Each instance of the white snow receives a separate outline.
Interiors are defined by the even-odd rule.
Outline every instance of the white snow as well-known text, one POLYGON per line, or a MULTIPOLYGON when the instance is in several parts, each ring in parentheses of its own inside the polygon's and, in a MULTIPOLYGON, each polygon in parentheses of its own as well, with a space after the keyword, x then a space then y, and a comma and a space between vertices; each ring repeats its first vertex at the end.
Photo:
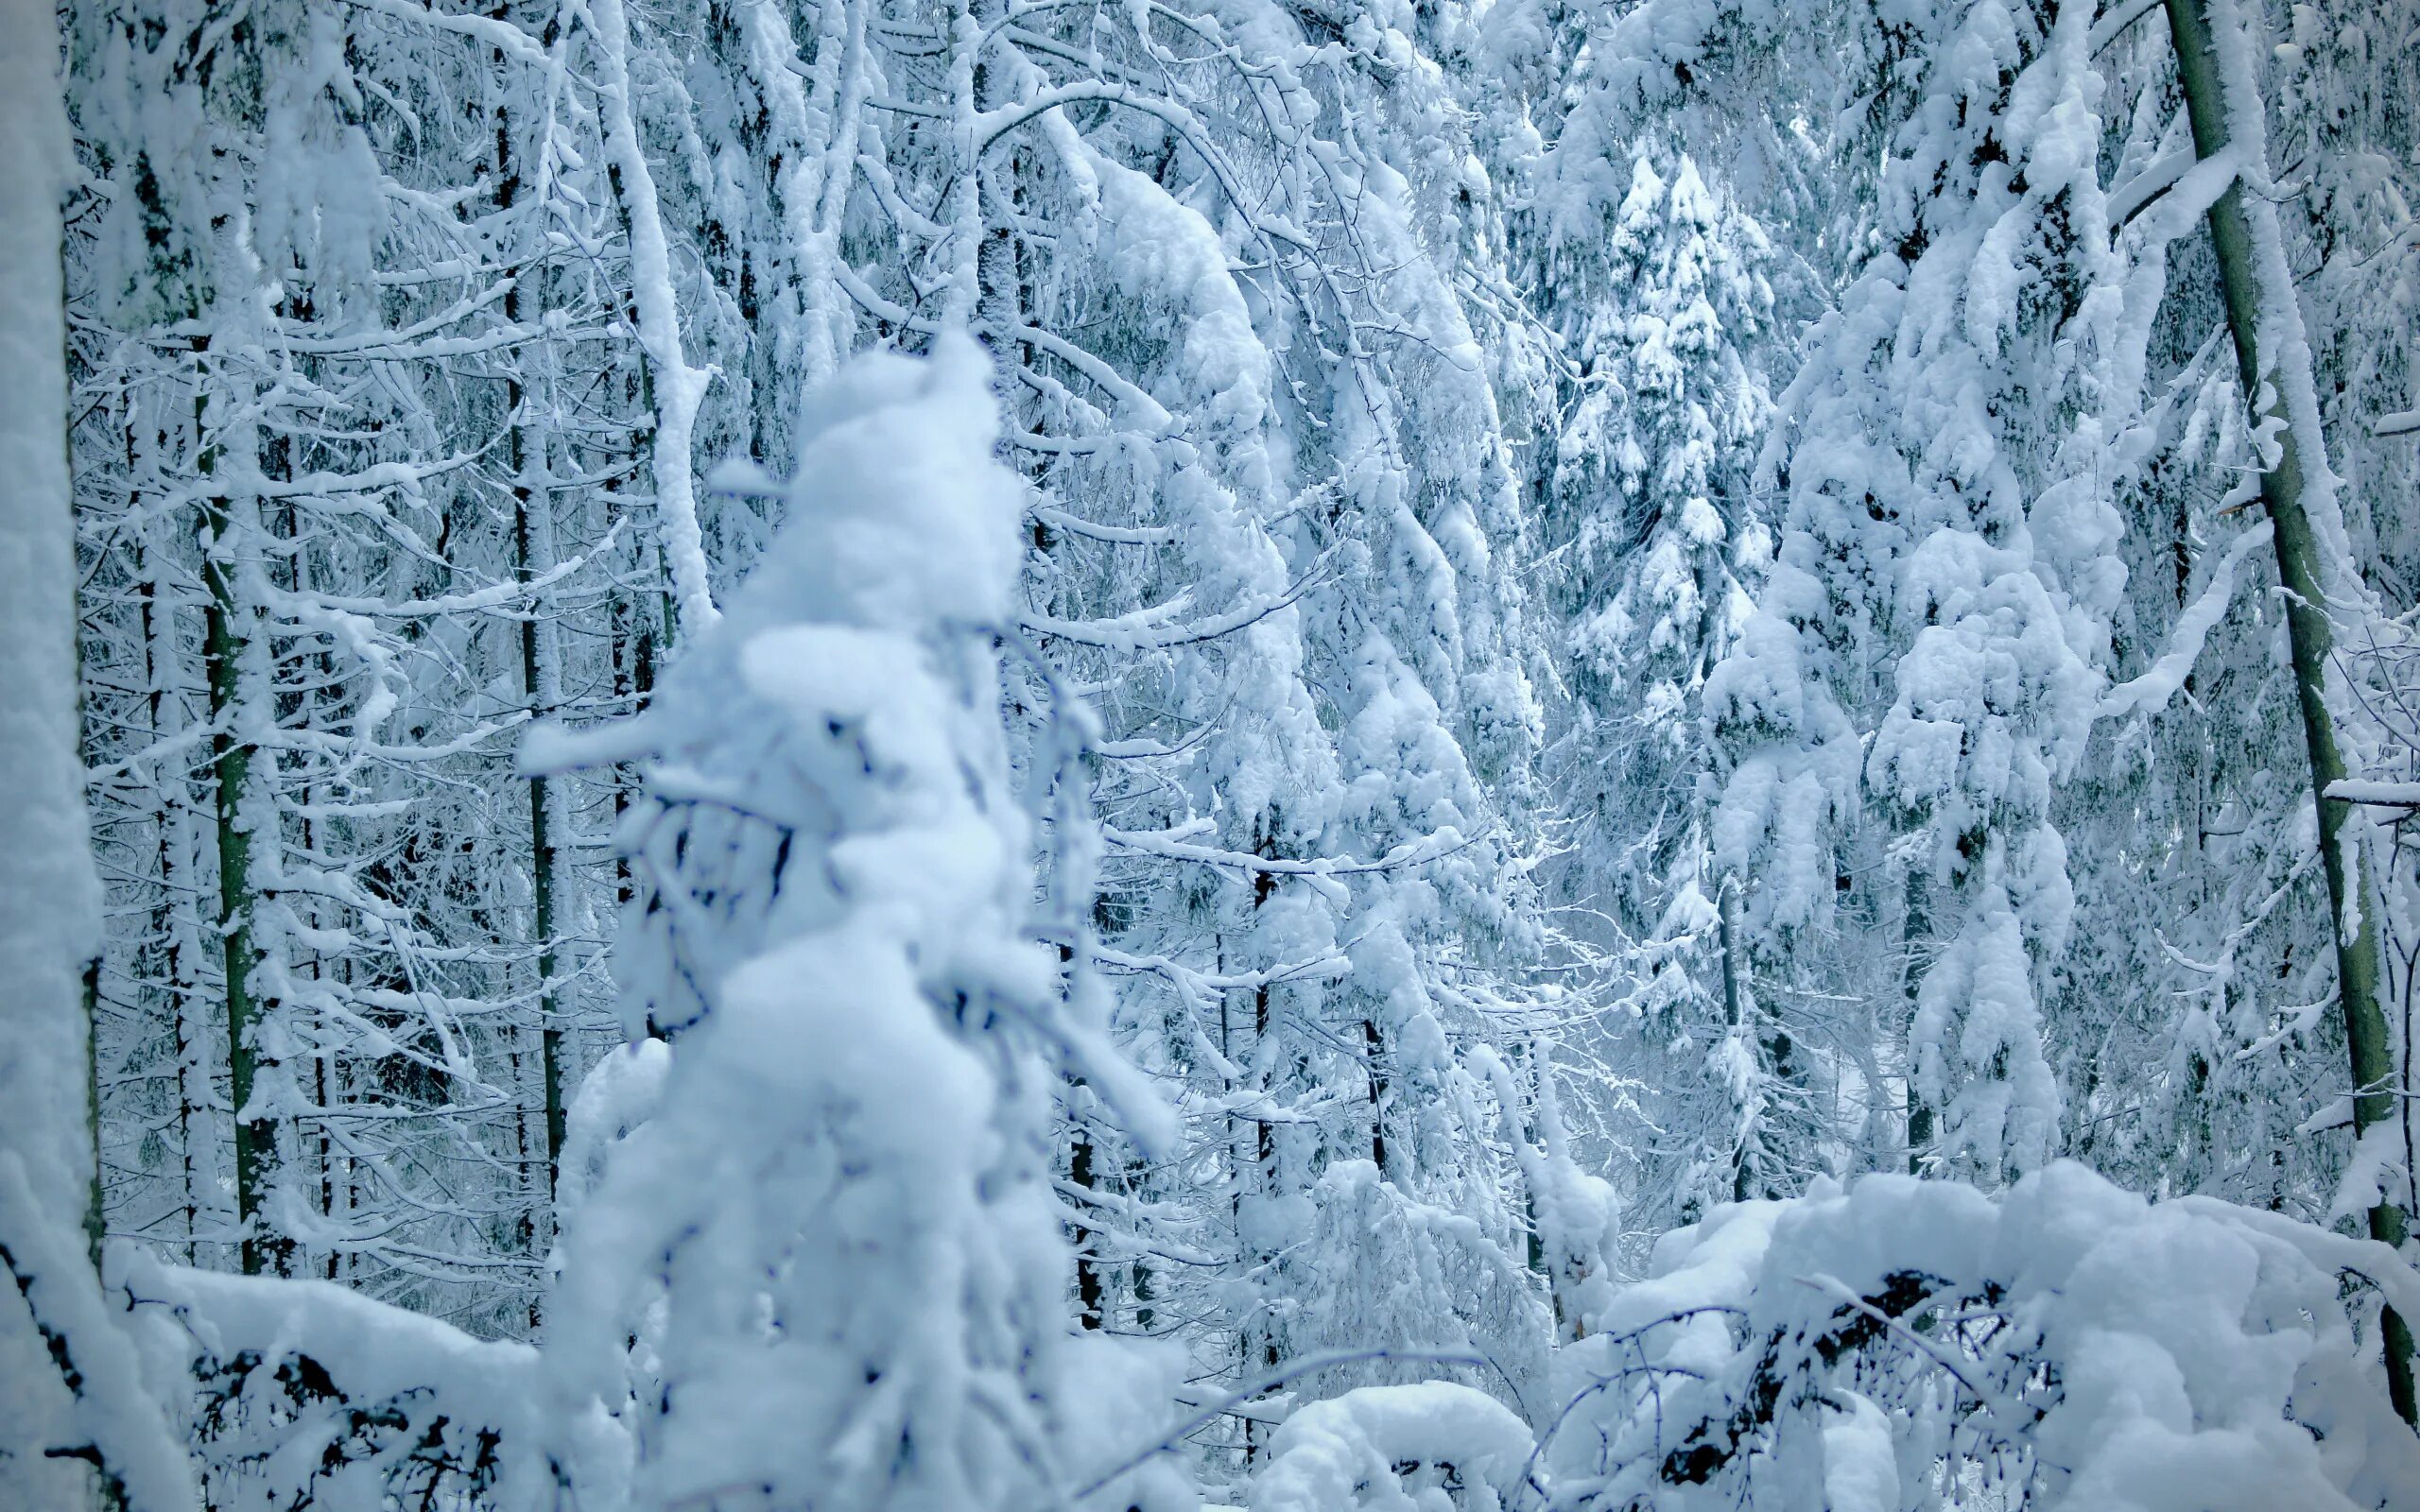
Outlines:
POLYGON ((2233 145, 2198 162, 2154 0, 1131 0, 579 1, 565 8, 109 2, 0 12, 0 1507, 83 1505, 95 1459, 139 1512, 1346 1512, 2420 1511, 2420 1443, 2390 1408, 2384 1308, 2420 1315, 2420 1271, 2353 1228, 2412 1194, 2409 1026, 2389 1014, 2392 1118, 2354 1137, 2331 924, 2375 929, 2391 1004, 2420 959, 2420 477, 2411 467, 2418 1, 2212 8, 2233 145), (2259 491, 2290 443, 2325 558, 2345 854, 2323 856, 2259 491), (2253 223, 2261 393, 2240 393, 2198 228, 2234 184, 2253 223), (254 988, 256 1079, 231 1091, 228 971, 254 988), (271 1132, 268 1171, 235 1189, 237 1123, 271 1132), (2370 881, 2329 920, 2321 861, 2370 881))
POLYGON ((2167 1512, 2176 1508, 2404 1506, 2420 1479, 2420 1447, 2368 1383, 2364 1341, 2379 1294, 2400 1308, 2420 1300, 2420 1279, 2377 1246, 2209 1198, 2149 1204, 2070 1162, 2055 1162, 1990 1197, 1959 1184, 1876 1175, 1789 1201, 1728 1208, 1659 1244, 1653 1278, 1627 1289, 1604 1333, 1571 1352, 1566 1386, 1582 1394, 1547 1449, 1563 1492, 1662 1507, 1959 1505, 1958 1485, 2039 1507, 2167 1512), (1735 1412, 1774 1389, 1773 1411, 1741 1435, 1735 1412))
POLYGON ((1270 1441, 1268 1467, 1253 1481, 1251 1512, 1419 1512, 1447 1504, 1443 1497, 1418 1488, 1438 1486, 1448 1474, 1464 1489, 1456 1504, 1478 1512, 1494 1512, 1516 1504, 1532 1448, 1531 1433, 1512 1412, 1484 1393, 1442 1381, 1410 1385, 1359 1387, 1338 1397, 1305 1405, 1291 1415, 1270 1441))
POLYGON ((0 768, 8 777, 9 797, 0 805, 0 1264, 12 1283, 0 1288, 0 1504, 68 1507, 91 1493, 87 1474, 51 1450, 93 1453, 136 1512, 180 1512, 193 1502, 190 1476, 84 1254, 87 1213, 97 1190, 83 973, 101 948, 101 892, 88 843, 78 733, 75 535, 70 508, 60 204, 74 172, 59 74, 60 43, 51 9, 22 3, 0 9, 0 768))

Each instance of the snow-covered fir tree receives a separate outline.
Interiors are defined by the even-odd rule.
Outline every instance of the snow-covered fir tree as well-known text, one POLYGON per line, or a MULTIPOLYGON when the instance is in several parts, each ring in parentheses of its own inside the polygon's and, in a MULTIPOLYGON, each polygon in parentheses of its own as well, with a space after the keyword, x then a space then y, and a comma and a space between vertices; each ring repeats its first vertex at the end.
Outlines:
POLYGON ((1642 1082, 1658 1090, 1653 1115, 1684 1158, 1641 1160, 1640 1177, 1658 1211, 1691 1212, 1731 1197, 1787 1189, 1772 1103, 1794 1096, 1787 1030, 1764 1024, 1736 919, 1746 878, 1716 868, 1709 824, 1715 780, 1703 730, 1706 679, 1738 636, 1772 545, 1752 482, 1753 444, 1768 423, 1768 393, 1747 359, 1771 315, 1760 228, 1707 186, 1690 157, 1640 152, 1610 224, 1600 278, 1609 293, 1572 345, 1581 372, 1579 400, 1564 422, 1550 485, 1554 510, 1567 521, 1555 569, 1568 611, 1570 720, 1551 766, 1575 812, 1564 869, 1575 904, 1604 914, 1630 979, 1635 1039, 1656 1057, 1636 1068, 1642 1082))
POLYGON ((2109 615, 2125 577, 2111 491, 2124 472, 2148 302, 2107 247, 2084 16, 1983 5, 1935 11, 1914 34, 1881 27, 1875 66, 1907 92, 1906 115, 1879 134, 1888 156, 1867 264, 1808 336, 1806 358, 1787 394, 1774 467, 1789 500, 1773 565, 1752 621, 1708 695, 1730 756, 1717 844, 1732 866, 1764 872, 1748 911, 1779 936, 1827 927, 1846 905, 1883 922, 1868 895, 1901 876, 1907 947, 1920 954, 1904 1076, 1910 1156, 1996 1178, 2042 1164, 2059 1146, 2063 1096, 2043 1052, 2039 988, 2065 946, 2073 905, 2065 842, 2048 820, 2052 789, 2083 754, 2107 655, 2109 615), (1858 854, 1856 834, 1872 822, 1883 831, 1858 854))
POLYGON ((631 1504, 895 1507, 1046 1502, 1088 1468, 1086 1424, 1115 1398, 1099 1372, 1118 1356, 1067 1348, 1066 1244, 1049 1193, 1047 1054, 1098 1040, 1063 1021, 1052 954, 1031 937, 1024 819, 1010 787, 994 637, 1012 618, 1019 541, 1016 479, 994 461, 989 363, 959 335, 925 364, 886 354, 860 358, 806 402, 785 526, 721 619, 694 643, 644 716, 610 730, 613 756, 646 760, 646 790, 624 833, 641 875, 627 931, 629 1018, 676 1031, 651 1117, 614 1147, 567 1230, 551 1336, 572 1419, 596 1402, 632 1423, 631 1504))

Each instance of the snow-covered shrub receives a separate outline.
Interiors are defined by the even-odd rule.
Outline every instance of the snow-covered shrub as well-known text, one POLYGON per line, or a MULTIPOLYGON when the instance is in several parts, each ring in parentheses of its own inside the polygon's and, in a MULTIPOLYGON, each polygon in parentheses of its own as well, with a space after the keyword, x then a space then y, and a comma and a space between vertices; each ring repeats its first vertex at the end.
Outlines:
POLYGON ((1508 1408, 1485 1393, 1443 1381, 1412 1384, 1361 1387, 1297 1410, 1271 1439, 1268 1466, 1253 1483, 1252 1512, 1493 1512, 1517 1504, 1534 1447, 1530 1430, 1508 1408))
MULTIPOLYGON (((390 1506, 475 1507, 505 1512, 544 1506, 555 1485, 539 1448, 544 1440, 535 1418, 538 1352, 526 1343, 477 1340, 442 1321, 389 1306, 330 1282, 215 1274, 133 1253, 123 1283, 155 1357, 171 1353, 194 1384, 187 1435, 215 1512, 382 1512, 390 1506)), ((612 1433, 600 1418, 585 1427, 588 1436, 612 1433)))
POLYGON ((2390 1413, 2374 1342, 2379 1295, 2408 1312, 2420 1300, 2420 1279, 2383 1247, 2264 1211, 2194 1196, 2152 1204, 2062 1160, 1993 1195, 1965 1185, 1879 1174, 1792 1200, 1728 1206, 1659 1243, 1654 1276, 1623 1291, 1602 1331, 1565 1352, 1569 1404, 1547 1449, 1558 1507, 1869 1512, 1973 1504, 2098 1512, 2420 1506, 2420 1442, 2390 1413))

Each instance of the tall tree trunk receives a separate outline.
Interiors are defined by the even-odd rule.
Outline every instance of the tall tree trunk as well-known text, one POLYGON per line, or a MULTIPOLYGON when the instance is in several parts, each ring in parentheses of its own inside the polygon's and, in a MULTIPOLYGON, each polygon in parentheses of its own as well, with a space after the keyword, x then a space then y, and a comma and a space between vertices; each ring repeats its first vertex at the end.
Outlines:
MULTIPOLYGON (((1274 1125, 1264 1107, 1253 1115, 1255 1194, 1265 1197, 1276 1190, 1280 1177, 1275 1160, 1274 1125)), ((1282 1359, 1276 1332, 1263 1309, 1249 1332, 1257 1335, 1256 1341, 1248 1339, 1245 1356, 1248 1366, 1255 1354, 1259 1369, 1273 1372, 1282 1359)), ((1273 1003, 1270 986, 1264 975, 1253 988, 1253 1056, 1267 1075, 1274 1067, 1260 1058, 1270 1031, 1273 1003)), ((1245 1418, 1247 1466, 1255 1465, 1267 1451, 1267 1429, 1261 1418, 1245 1418)), ((1275 892, 1278 885, 1276 873, 1264 870, 1253 875, 1252 910, 1256 918, 1275 892)), ((1273 813, 1253 851, 1268 860, 1278 854, 1273 813)), ((1266 1267, 1275 1257, 1264 1250, 1253 1257, 1257 1263, 1266 1267)))
POLYGON ((1374 1018, 1365 1018, 1361 1023, 1364 1049, 1367 1095, 1371 1123, 1371 1158, 1382 1178, 1390 1175, 1385 1116, 1389 1080, 1384 1070, 1384 1048, 1381 1034, 1374 1018))
MULTIPOLYGON (((2380 1003, 2377 902, 2358 854, 2358 833, 2347 833, 2352 805, 2328 796, 2329 785, 2347 775, 2325 692, 2332 642, 2321 543, 2304 506, 2308 469, 2326 469, 2325 455, 2304 456, 2305 438, 2287 411, 2287 374, 2270 384, 2263 405, 2263 380, 2288 352, 2260 351, 2263 301, 2294 299, 2292 288, 2264 288, 2246 198, 2239 182, 2231 185, 2207 213, 2244 394, 2277 433, 2276 462, 2262 475, 2263 496, 2272 519, 2298 697, 2305 731, 2337 958, 2341 1005, 2354 1082, 2353 1121, 2356 1137, 2398 1116, 2387 1022, 2380 1003)), ((2165 0, 2197 156, 2205 160, 2229 150, 2229 128, 2221 64, 2201 0, 2165 0)), ((2405 1421, 2420 1427, 2420 1400, 2415 1400, 2411 1325, 2390 1307, 2383 1314, 2383 1347, 2393 1405, 2405 1421)), ((2397 1247, 2406 1238, 2406 1216, 2399 1204, 2382 1199, 2368 1211, 2371 1236, 2397 1247)))
MULTIPOLYGON (((194 1012, 199 1000, 189 919, 181 899, 192 861, 184 779, 181 771, 163 770, 158 779, 163 811, 154 817, 159 886, 149 926, 164 980, 165 1005, 173 1038, 177 1082, 176 1128, 179 1153, 184 1261, 196 1264, 200 1179, 195 1157, 196 1140, 209 1138, 209 1087, 194 1012)), ((155 741, 168 737, 171 717, 181 730, 187 715, 170 687, 179 666, 174 633, 177 607, 169 593, 164 555, 147 526, 141 546, 140 627, 144 646, 145 693, 148 736, 155 741)), ((133 436, 130 421, 126 438, 131 473, 133 436)), ((140 497, 129 498, 130 511, 140 507, 140 497)))
POLYGON ((1922 976, 1916 968, 1915 954, 1929 927, 1927 879, 1920 868, 1910 866, 1904 881, 1904 908, 1901 936, 1905 958, 1902 964, 1901 986, 1907 1033, 1903 1034, 1905 1096, 1907 1107, 1907 1169, 1910 1175, 1923 1175, 1926 1157, 1934 1143, 1935 1110, 1919 1091, 1911 1035, 1922 976))
MULTIPOLYGON (((1155 1299, 1152 1272, 1147 1261, 1138 1255, 1131 1266, 1132 1294, 1134 1303, 1134 1332, 1147 1336, 1150 1335, 1157 1320, 1156 1309, 1151 1305, 1155 1299)), ((1129 1160, 1123 1190, 1132 1196, 1144 1189, 1146 1168, 1140 1160, 1129 1160)))
MULTIPOLYGON (((534 775, 527 782, 531 846, 533 932, 537 945, 547 1201, 551 1204, 566 1133, 566 1115, 563 1092, 564 1051, 557 977, 557 910, 560 892, 559 861, 548 778, 534 775)), ((525 692, 533 719, 550 711, 554 694, 549 638, 538 623, 534 609, 527 609, 520 626, 521 655, 525 692)), ((530 489, 517 484, 515 520, 516 567, 524 582, 552 564, 540 558, 551 554, 533 548, 530 489)), ((519 427, 516 423, 514 452, 518 455, 519 427)), ((551 534, 541 528, 536 533, 541 539, 551 534)))
MULTIPOLYGON (((217 925, 221 936, 231 1090, 241 1268, 245 1274, 286 1273, 289 1247, 267 1231, 264 1203, 275 1160, 276 1131, 272 1118, 247 1115, 261 1067, 257 1028, 262 1010, 253 977, 261 954, 255 944, 254 841, 251 823, 263 815, 246 813, 257 752, 241 729, 253 714, 247 662, 253 658, 251 612, 241 591, 235 512, 229 495, 211 495, 202 507, 202 524, 209 540, 204 558, 205 637, 219 893, 217 925)), ((216 444, 209 438, 207 402, 197 400, 195 415, 201 473, 206 479, 216 472, 216 444)))
MULTIPOLYGON (((1085 1331, 1100 1331, 1107 1321, 1102 1267, 1096 1252, 1097 1231, 1080 1220, 1073 1227, 1079 1322, 1085 1331)), ((1084 1124, 1076 1122, 1071 1135, 1070 1183, 1089 1193, 1098 1189, 1097 1149, 1084 1124)))
MULTIPOLYGON (((611 591, 610 615, 615 708, 627 716, 645 712, 650 701, 654 679, 655 624, 644 591, 626 592, 617 586, 611 591)), ((635 796, 642 791, 636 765, 626 763, 614 767, 612 800, 617 833, 635 796)), ((628 907, 635 894, 630 858, 616 846, 614 861, 614 895, 617 907, 628 907)), ((628 509, 618 491, 609 485, 608 509, 617 517, 628 509)))
MULTIPOLYGON (((559 880, 549 778, 535 774, 527 781, 531 853, 532 927, 535 941, 545 1145, 544 1204, 550 1212, 567 1128, 563 1094, 563 1047, 555 951, 559 880)), ((526 584, 554 566, 551 515, 540 519, 540 511, 552 510, 553 493, 536 487, 530 469, 525 381, 516 368, 507 379, 508 460, 511 472, 514 565, 517 578, 526 584)), ((533 721, 550 712, 558 695, 553 644, 534 604, 525 604, 519 625, 519 648, 524 696, 533 721)), ((502 211, 511 211, 521 183, 512 162, 509 115, 500 106, 495 113, 495 146, 498 173, 497 204, 502 211)), ((522 281, 516 279, 505 294, 504 312, 507 322, 517 326, 524 318, 522 281)))
MULTIPOLYGON (((1726 876, 1719 887, 1718 920, 1722 992, 1726 1026, 1736 1032, 1741 1025, 1746 1007, 1744 987, 1744 939, 1739 918, 1743 883, 1736 876, 1726 876)), ((1734 1201, 1747 1201, 1753 1196, 1754 1174, 1748 1141, 1743 1136, 1734 1154, 1734 1201)))

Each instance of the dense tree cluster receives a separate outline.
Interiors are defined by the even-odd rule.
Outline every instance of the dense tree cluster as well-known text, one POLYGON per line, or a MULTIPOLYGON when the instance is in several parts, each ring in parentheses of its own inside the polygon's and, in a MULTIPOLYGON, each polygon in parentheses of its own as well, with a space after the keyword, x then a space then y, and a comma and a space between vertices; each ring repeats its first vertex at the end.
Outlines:
POLYGON ((2232 0, 9 0, 0 46, 0 761, 21 785, 0 811, 0 1501, 170 1508, 1444 1508, 2415 1506, 2412 1006, 2420 996, 2420 4, 2232 0))

